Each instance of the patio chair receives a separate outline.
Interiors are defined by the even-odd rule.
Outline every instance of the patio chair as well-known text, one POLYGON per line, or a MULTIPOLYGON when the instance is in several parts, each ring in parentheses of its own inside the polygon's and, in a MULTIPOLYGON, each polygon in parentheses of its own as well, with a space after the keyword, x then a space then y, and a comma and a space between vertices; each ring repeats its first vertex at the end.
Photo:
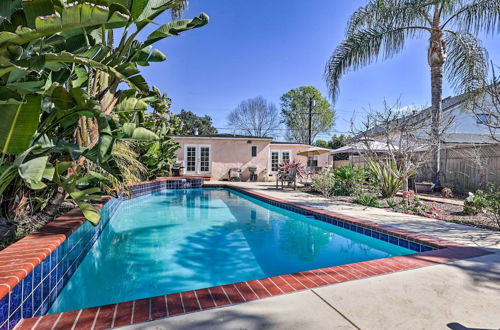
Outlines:
POLYGON ((282 173, 278 173, 277 178, 276 185, 276 189, 278 189, 278 183, 281 182, 281 189, 284 189, 284 183, 287 183, 288 186, 292 184, 293 182, 293 189, 296 190, 297 169, 295 168, 291 168, 286 172, 282 173))
POLYGON ((241 169, 237 168, 230 168, 228 172, 229 181, 241 181, 241 169))

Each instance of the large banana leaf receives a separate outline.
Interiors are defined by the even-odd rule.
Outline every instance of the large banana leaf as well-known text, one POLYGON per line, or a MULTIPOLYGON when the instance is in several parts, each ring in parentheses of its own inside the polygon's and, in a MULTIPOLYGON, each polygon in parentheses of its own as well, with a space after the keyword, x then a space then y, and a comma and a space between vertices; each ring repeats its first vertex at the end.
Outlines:
POLYGON ((62 175, 74 164, 71 162, 61 162, 56 164, 54 176, 53 180, 64 189, 64 191, 70 195, 84 215, 86 219, 94 225, 98 224, 100 220, 100 212, 92 205, 87 201, 98 200, 102 199, 100 195, 96 195, 100 190, 98 187, 93 187, 82 190, 78 188, 78 183, 85 180, 87 176, 81 176, 78 168, 74 170, 72 174, 66 178, 62 175))
POLYGON ((122 128, 122 130, 124 134, 126 139, 128 139, 140 141, 153 141, 159 139, 158 135, 157 135, 153 132, 145 128, 141 127, 136 127, 136 125, 132 123, 125 123, 122 128))
POLYGON ((172 36, 178 36, 181 32, 201 27, 205 25, 209 22, 209 16, 203 13, 198 16, 192 19, 186 19, 173 21, 165 24, 160 27, 149 35, 144 43, 144 47, 150 45, 164 38, 172 36))
POLYGON ((130 12, 132 17, 136 22, 140 22, 146 20, 150 20, 154 19, 157 15, 166 10, 174 8, 180 0, 132 0, 131 8, 130 12))
POLYGON ((8 165, 0 166, 0 195, 2 195, 4 191, 9 185, 16 177, 18 173, 17 170, 16 166, 12 164, 8 165))
MULTIPOLYGON (((10 98, 6 100, 0 100, 0 105, 2 109, 2 119, 0 122, 0 144, 1 152, 7 154, 17 154, 27 149, 39 123, 39 119, 41 106, 41 95, 29 94, 22 100, 10 98)), ((0 93, 7 90, 3 89, 0 93)))
POLYGON ((48 157, 44 156, 42 157, 34 158, 24 163, 19 166, 18 171, 20 176, 26 183, 30 188, 35 190, 44 188, 47 186, 42 182, 42 178, 48 173, 46 172, 48 157))
POLYGON ((76 63, 105 72, 119 80, 128 84, 130 87, 139 91, 146 91, 150 89, 142 76, 137 74, 139 71, 128 64, 118 68, 113 67, 91 59, 78 56, 68 52, 63 52, 56 54, 46 54, 44 57, 46 62, 57 62, 76 63))
POLYGON ((157 49, 153 49, 152 46, 148 46, 139 50, 137 54, 132 60, 134 62, 142 66, 149 66, 150 61, 151 62, 161 62, 166 60, 166 56, 160 51, 157 49))
POLYGON ((144 111, 148 109, 148 104, 143 101, 143 100, 132 97, 130 97, 123 100, 119 103, 117 105, 114 110, 114 113, 127 112, 144 111))
POLYGON ((21 45, 36 39, 61 32, 95 26, 104 25, 112 25, 114 28, 120 25, 124 26, 128 21, 130 16, 116 9, 120 8, 117 4, 111 9, 105 6, 92 4, 87 2, 81 3, 74 2, 63 6, 61 13, 57 12, 47 15, 47 4, 36 6, 41 1, 34 0, 30 1, 23 1, 24 6, 26 6, 25 11, 29 27, 23 27, 19 29, 14 33, 5 31, 0 32, 0 46, 4 43, 8 42, 21 45))

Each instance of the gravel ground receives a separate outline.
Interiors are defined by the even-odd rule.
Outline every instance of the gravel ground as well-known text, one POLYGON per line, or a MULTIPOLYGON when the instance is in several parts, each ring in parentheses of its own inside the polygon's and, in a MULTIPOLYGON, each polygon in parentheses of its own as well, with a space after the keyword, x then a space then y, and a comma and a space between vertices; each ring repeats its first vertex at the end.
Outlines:
POLYGON ((477 227, 498 231, 500 231, 499 225, 494 221, 483 214, 473 215, 468 215, 463 212, 463 207, 457 205, 444 203, 440 203, 427 201, 423 201, 424 204, 429 207, 434 206, 445 211, 442 220, 477 227))

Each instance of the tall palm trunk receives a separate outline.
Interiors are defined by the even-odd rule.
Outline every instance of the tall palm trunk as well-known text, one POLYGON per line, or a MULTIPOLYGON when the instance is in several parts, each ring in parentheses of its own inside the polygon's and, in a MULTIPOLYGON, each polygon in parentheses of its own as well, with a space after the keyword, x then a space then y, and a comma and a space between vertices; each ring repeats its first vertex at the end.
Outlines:
POLYGON ((442 114, 442 84, 443 78, 442 76, 443 70, 442 66, 431 66, 431 82, 432 104, 432 116, 431 114, 432 122, 431 133, 433 156, 433 180, 437 187, 439 187, 441 183, 440 153, 441 149, 441 131, 440 127, 442 114))
POLYGON ((443 38, 443 31, 439 28, 440 22, 439 11, 436 7, 433 19, 431 34, 429 41, 428 58, 428 62, 431 69, 431 117, 432 121, 431 126, 431 143, 433 159, 433 177, 432 179, 437 187, 440 187, 441 183, 440 155, 441 147, 441 128, 442 104, 443 68, 446 56, 445 44, 443 38))

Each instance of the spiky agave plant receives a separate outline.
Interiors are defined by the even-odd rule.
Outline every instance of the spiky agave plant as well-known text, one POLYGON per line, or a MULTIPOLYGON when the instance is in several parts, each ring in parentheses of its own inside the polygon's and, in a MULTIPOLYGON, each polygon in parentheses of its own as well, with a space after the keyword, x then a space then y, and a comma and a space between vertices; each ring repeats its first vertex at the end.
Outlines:
POLYGON ((432 117, 431 134, 433 139, 434 169, 435 183, 440 184, 440 166, 439 157, 441 129, 443 71, 457 92, 468 92, 481 86, 481 82, 486 73, 487 55, 476 36, 478 32, 495 33, 500 30, 500 0, 373 0, 356 10, 349 20, 344 41, 339 44, 328 61, 325 70, 325 80, 334 99, 339 90, 339 79, 351 69, 358 69, 374 62, 380 58, 387 59, 403 50, 406 42, 411 39, 428 37, 427 57, 431 73, 432 117))

